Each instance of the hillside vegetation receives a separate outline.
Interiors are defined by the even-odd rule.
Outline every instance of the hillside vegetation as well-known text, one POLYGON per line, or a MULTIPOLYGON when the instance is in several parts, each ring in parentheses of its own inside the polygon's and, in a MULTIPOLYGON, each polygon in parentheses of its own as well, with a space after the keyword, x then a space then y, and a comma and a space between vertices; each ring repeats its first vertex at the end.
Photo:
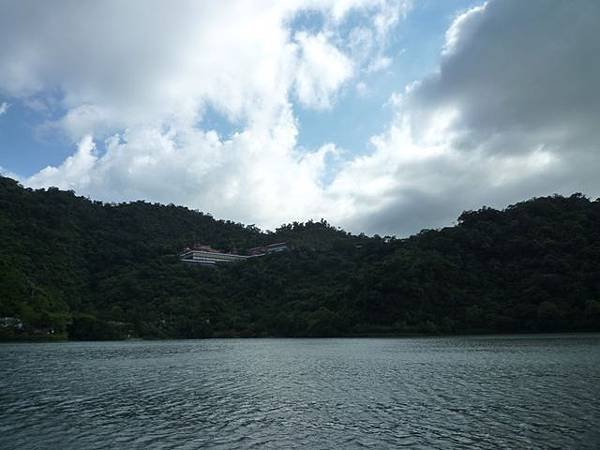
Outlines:
POLYGON ((253 226, 214 219, 209 215, 182 207, 138 202, 108 205, 53 188, 42 190, 25 189, 12 179, 0 177, 0 318, 13 318, 0 323, 0 338, 67 337, 72 339, 161 338, 192 338, 218 336, 344 336, 600 330, 600 200, 592 201, 581 195, 544 197, 522 202, 501 211, 489 208, 462 213, 455 227, 424 231, 407 239, 355 236, 329 225, 326 221, 287 224, 272 232, 263 232, 253 226), (176 253, 191 243, 203 243, 222 250, 243 252, 247 248, 282 241, 288 242, 292 250, 214 269, 180 263, 176 253))

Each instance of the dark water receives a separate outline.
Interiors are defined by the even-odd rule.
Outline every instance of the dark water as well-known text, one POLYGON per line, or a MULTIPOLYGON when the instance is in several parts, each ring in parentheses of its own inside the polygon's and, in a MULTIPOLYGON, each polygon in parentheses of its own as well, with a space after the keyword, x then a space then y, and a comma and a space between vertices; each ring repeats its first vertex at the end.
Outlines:
POLYGON ((0 344, 0 447, 17 449, 158 448, 387 448, 600 448, 600 335, 480 337, 404 339, 227 340, 96 343, 0 344))

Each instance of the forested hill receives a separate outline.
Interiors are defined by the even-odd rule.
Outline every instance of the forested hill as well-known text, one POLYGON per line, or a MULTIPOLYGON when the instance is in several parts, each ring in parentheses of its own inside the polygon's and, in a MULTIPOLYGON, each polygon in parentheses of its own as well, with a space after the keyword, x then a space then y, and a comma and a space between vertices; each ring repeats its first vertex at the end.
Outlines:
POLYGON ((535 198, 500 211, 489 208, 462 213, 455 227, 424 231, 408 239, 355 236, 330 226, 326 221, 289 224, 266 234, 255 227, 213 219, 210 215, 171 205, 166 206, 141 202, 114 204, 99 203, 58 189, 38 190, 25 189, 12 179, 0 177, 0 339, 64 336, 74 339, 106 339, 127 337, 172 338, 223 336, 327 336, 600 330, 600 200, 591 201, 581 195, 535 198), (242 252, 253 246, 286 241, 292 250, 214 269, 181 263, 176 254, 191 243, 204 243, 221 250, 242 252))

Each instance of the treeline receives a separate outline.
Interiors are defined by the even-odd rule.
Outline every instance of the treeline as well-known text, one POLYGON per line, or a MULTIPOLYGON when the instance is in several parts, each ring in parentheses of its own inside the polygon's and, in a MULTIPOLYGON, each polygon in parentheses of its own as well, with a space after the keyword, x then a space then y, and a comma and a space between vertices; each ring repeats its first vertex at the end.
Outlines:
POLYGON ((180 207, 139 202, 113 204, 91 201, 67 191, 25 189, 12 179, 0 177, 0 338, 67 337, 72 339, 167 338, 193 338, 217 336, 351 336, 600 330, 600 200, 591 201, 580 194, 537 198, 499 210, 488 208, 462 213, 455 227, 424 231, 407 239, 349 234, 322 221, 283 225, 274 232, 263 232, 254 226, 213 219, 210 215, 180 207), (191 243, 205 243, 222 250, 243 252, 248 248, 281 241, 289 242, 291 251, 214 269, 180 263, 177 252, 191 243))

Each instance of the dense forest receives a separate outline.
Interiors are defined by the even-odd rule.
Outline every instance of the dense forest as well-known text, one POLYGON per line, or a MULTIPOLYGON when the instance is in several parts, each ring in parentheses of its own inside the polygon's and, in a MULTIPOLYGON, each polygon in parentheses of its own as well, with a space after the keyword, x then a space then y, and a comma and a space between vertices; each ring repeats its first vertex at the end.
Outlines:
POLYGON ((600 200, 592 201, 579 194, 536 198, 498 210, 490 208, 464 212, 453 227, 425 231, 406 239, 350 234, 323 221, 287 224, 269 233, 182 207, 141 202, 109 204, 78 197, 71 191, 26 189, 10 178, 0 177, 0 339, 50 339, 191 338, 237 336, 354 336, 600 330, 600 200), (189 244, 202 243, 224 251, 243 252, 252 247, 282 241, 289 243, 289 251, 213 268, 181 263, 177 253, 189 244))

